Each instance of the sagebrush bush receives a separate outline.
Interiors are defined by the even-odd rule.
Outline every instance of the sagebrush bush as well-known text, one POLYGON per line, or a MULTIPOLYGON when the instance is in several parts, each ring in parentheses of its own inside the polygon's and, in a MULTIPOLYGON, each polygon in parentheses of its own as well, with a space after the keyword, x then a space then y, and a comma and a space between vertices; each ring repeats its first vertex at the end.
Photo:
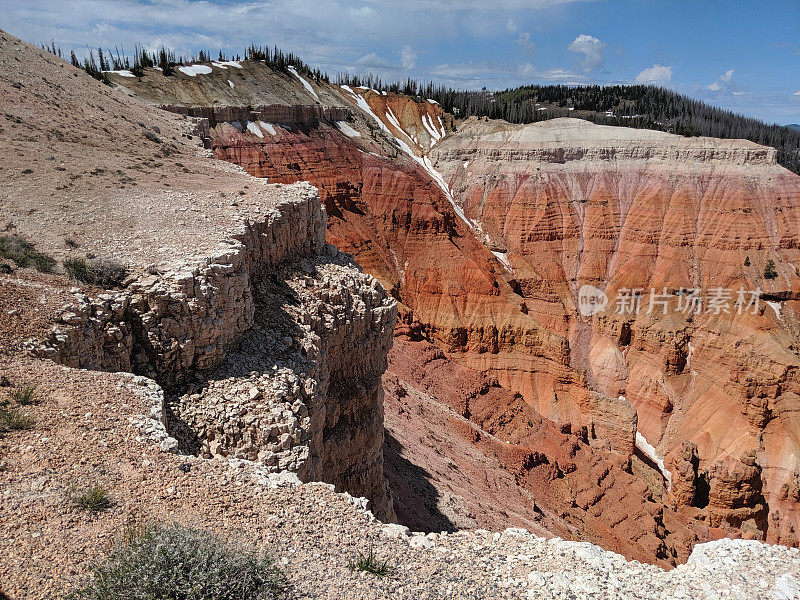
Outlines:
POLYGON ((68 258, 62 263, 67 274, 72 278, 83 283, 105 287, 118 287, 127 274, 127 270, 124 265, 114 260, 98 259, 68 258))
POLYGON ((16 409, 9 408, 4 406, 0 406, 0 433, 3 432, 17 430, 26 430, 32 428, 34 424, 34 419, 30 416, 16 409))
POLYGON ((167 525, 154 523, 128 530, 107 559, 91 565, 92 579, 88 585, 72 593, 68 598, 95 600, 270 600, 287 597, 288 589, 286 581, 269 556, 236 546, 223 538, 198 529, 174 524, 167 525))
POLYGON ((66 493, 66 498, 70 505, 80 510, 85 510, 95 513, 102 512, 113 507, 115 503, 112 498, 107 489, 99 485, 93 485, 87 488, 80 489, 73 483, 68 489, 66 493))
POLYGON ((25 385, 14 390, 11 394, 13 399, 20 405, 29 405, 37 403, 38 399, 36 393, 36 385, 25 385))
POLYGON ((19 236, 13 235, 8 236, 0 236, 0 257, 14 261, 19 267, 33 267, 39 271, 48 273, 52 272, 56 264, 55 259, 50 256, 35 250, 34 244, 19 236))

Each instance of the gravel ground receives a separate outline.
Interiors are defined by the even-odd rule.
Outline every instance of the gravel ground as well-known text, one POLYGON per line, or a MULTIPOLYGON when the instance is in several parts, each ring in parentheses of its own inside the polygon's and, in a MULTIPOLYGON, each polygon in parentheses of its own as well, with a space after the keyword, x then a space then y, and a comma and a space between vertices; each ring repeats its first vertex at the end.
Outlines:
POLYGON ((87 578, 87 562, 103 556, 125 524, 155 519, 193 524, 271 551, 292 583, 296 598, 416 598, 687 598, 800 598, 800 550, 728 539, 697 546, 688 564, 669 571, 623 558, 591 544, 536 537, 522 530, 457 532, 449 534, 411 534, 404 527, 379 523, 364 507, 365 500, 334 492, 327 484, 294 484, 276 487, 281 482, 293 482, 293 477, 269 476, 251 462, 181 456, 161 451, 137 424, 150 408, 132 376, 74 370, 41 361, 15 358, 0 363, 0 372, 13 386, 0 388, 0 396, 8 398, 13 387, 35 382, 39 403, 23 409, 36 419, 32 430, 6 433, 0 439, 0 516, 0 589, 12 599, 58 597, 87 578), (116 504, 109 511, 93 515, 70 508, 64 497, 70 484, 82 486, 97 483, 106 486, 116 504), (370 549, 393 566, 394 574, 382 578, 349 570, 348 562, 370 549))

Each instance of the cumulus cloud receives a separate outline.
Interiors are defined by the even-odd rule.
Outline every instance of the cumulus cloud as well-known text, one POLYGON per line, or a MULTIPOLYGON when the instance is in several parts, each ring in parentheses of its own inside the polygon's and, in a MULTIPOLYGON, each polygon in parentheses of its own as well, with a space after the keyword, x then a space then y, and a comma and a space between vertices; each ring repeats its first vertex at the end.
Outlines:
POLYGON ((401 63, 404 69, 408 70, 413 69, 416 65, 416 61, 418 54, 408 45, 404 45, 401 50, 401 63))
POLYGON ((510 18, 509 18, 506 24, 506 27, 507 31, 512 32, 512 33, 517 31, 517 26, 514 20, 510 18))
POLYGON ((582 64, 582 70, 587 73, 593 71, 602 63, 604 50, 606 44, 595 37, 585 34, 580 34, 568 47, 569 50, 577 54, 583 55, 582 64))
POLYGON ((517 45, 524 51, 529 54, 533 54, 535 51, 535 43, 532 41, 530 33, 524 32, 525 33, 520 33, 516 41, 517 45))
POLYGON ((357 65, 367 67, 390 67, 389 61, 384 58, 378 55, 374 52, 371 52, 359 58, 356 62, 357 65))
POLYGON ((641 84, 667 85, 671 80, 673 73, 673 66, 665 66, 658 64, 654 64, 654 65, 643 70, 635 77, 635 82, 641 84))
POLYGON ((711 91, 732 91, 736 95, 740 95, 732 89, 736 87, 733 80, 734 69, 729 69, 715 81, 705 87, 711 91))

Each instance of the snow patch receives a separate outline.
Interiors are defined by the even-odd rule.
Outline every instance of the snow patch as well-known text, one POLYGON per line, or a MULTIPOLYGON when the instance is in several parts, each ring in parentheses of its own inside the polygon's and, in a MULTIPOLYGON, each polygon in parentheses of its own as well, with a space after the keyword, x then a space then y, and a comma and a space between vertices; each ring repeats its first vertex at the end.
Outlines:
POLYGON ((782 303, 783 302, 771 301, 765 301, 765 303, 769 305, 774 311, 775 312, 777 317, 779 318, 781 317, 782 303))
POLYGON ((205 65, 191 65, 187 66, 182 66, 178 67, 178 70, 186 75, 194 77, 194 76, 202 74, 208 74, 212 73, 212 67, 205 65))
POLYGON ((258 137, 263 139, 263 133, 261 129, 257 123, 253 122, 247 122, 247 129, 252 133, 258 137))
POLYGON ((287 68, 295 77, 299 79, 308 92, 317 100, 320 100, 317 94, 312 87, 310 83, 298 74, 296 70, 293 66, 288 66, 287 68))
POLYGON ((507 270, 512 271, 511 263, 508 259, 507 252, 492 251, 492 253, 504 266, 507 270))
MULTIPOLYGON (((390 123, 401 132, 405 133, 398 120, 392 111, 390 107, 387 108, 386 116, 390 123)), ((409 135, 409 139, 411 139, 409 135)))
POLYGON ((336 121, 335 124, 340 131, 347 136, 352 138, 357 137, 361 137, 361 133, 351 127, 347 122, 343 121, 336 121))
MULTIPOLYGON (((635 436, 635 446, 646 456, 655 463, 667 483, 668 491, 671 491, 671 472, 666 469, 664 463, 663 458, 658 454, 656 450, 638 430, 635 436)), ((619 397, 625 399, 622 395, 619 397)))
POLYGON ((234 89, 235 87, 234 83, 230 80, 227 80, 227 82, 231 89, 234 89))
POLYGON ((276 130, 274 126, 270 123, 259 121, 259 124, 262 129, 267 132, 272 136, 276 135, 276 130))
POLYGON ((237 61, 212 61, 212 66, 223 69, 227 69, 227 67, 234 67, 242 70, 242 65, 237 61))
POLYGON ((104 73, 109 73, 124 77, 135 78, 136 76, 129 70, 112 70, 108 71, 104 71, 104 73))
POLYGON ((428 102, 432 104, 436 105, 440 104, 438 102, 432 99, 427 99, 428 102))
POLYGON ((432 139, 431 146, 435 145, 442 137, 440 132, 435 129, 433 121, 431 117, 427 113, 423 113, 422 118, 422 123, 432 139))

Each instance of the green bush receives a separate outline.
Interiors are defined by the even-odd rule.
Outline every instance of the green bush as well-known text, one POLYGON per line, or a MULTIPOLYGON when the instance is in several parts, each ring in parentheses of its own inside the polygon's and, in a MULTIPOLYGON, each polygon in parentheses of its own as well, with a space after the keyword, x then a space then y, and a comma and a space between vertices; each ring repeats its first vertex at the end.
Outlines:
POLYGON ((196 529, 179 525, 148 524, 128 531, 106 560, 92 565, 92 580, 88 585, 72 593, 68 598, 95 600, 268 600, 287 597, 288 587, 285 579, 267 555, 241 548, 218 536, 196 529))
POLYGON ((126 267, 117 261, 101 259, 68 258, 63 261, 63 265, 65 270, 70 277, 82 283, 104 287, 114 287, 119 286, 127 274, 126 267))
POLYGON ((778 274, 776 269, 774 260, 770 259, 769 258, 764 269, 763 276, 766 279, 773 279, 777 278, 778 274))
POLYGON ((114 506, 114 502, 107 489, 99 485, 94 485, 84 489, 79 489, 75 484, 71 484, 66 494, 66 498, 70 505, 79 510, 85 510, 95 513, 106 511, 114 506))
POLYGON ((34 424, 34 419, 28 415, 18 410, 6 407, 0 407, 0 432, 4 432, 16 430, 24 430, 31 429, 34 424))
POLYGON ((351 571, 363 571, 381 577, 390 575, 394 572, 394 568, 389 565, 389 560, 381 561, 378 560, 372 548, 366 554, 359 552, 357 558, 349 563, 349 567, 351 571))
POLYGON ((41 272, 49 273, 52 272, 56 264, 55 259, 47 255, 36 250, 34 244, 19 236, 12 235, 10 236, 0 236, 0 257, 14 261, 19 267, 33 267, 41 272))
POLYGON ((12 397, 19 405, 29 405, 37 403, 36 389, 35 385, 26 385, 15 389, 12 393, 12 397))

